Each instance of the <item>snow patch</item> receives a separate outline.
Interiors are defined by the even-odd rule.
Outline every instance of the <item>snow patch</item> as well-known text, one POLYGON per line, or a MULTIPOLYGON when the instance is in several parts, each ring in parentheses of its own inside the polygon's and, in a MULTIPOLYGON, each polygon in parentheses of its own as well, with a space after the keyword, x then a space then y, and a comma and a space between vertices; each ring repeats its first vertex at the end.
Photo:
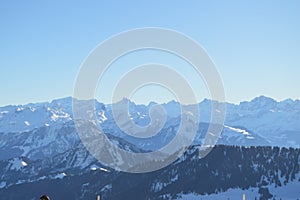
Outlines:
POLYGON ((10 163, 10 169, 13 170, 19 170, 23 168, 24 167, 28 166, 28 164, 24 161, 18 158, 13 158, 15 159, 10 160, 9 165, 10 163))
POLYGON ((91 166, 91 168, 89 168, 93 171, 95 171, 99 168, 96 168, 99 166, 91 166))
POLYGON ((232 127, 225 125, 224 126, 224 127, 236 132, 240 133, 244 135, 249 135, 251 134, 247 131, 242 129, 232 127))
POLYGON ((98 111, 98 114, 100 118, 101 122, 103 122, 107 120, 107 116, 106 118, 104 111, 100 111, 99 113, 98 111))
POLYGON ((110 170, 100 167, 94 164, 90 167, 90 170, 95 171, 99 169, 99 170, 107 172, 110 172, 110 170))
POLYGON ((41 176, 43 177, 39 177, 37 180, 37 181, 46 179, 48 177, 44 176, 41 176))
POLYGON ((56 113, 52 112, 52 116, 51 117, 52 121, 56 121, 61 118, 65 118, 65 119, 69 118, 70 120, 70 115, 67 113, 62 112, 58 113, 56 113))
POLYGON ((24 121, 24 123, 26 126, 30 126, 30 123, 28 121, 24 121))
POLYGON ((23 162, 22 160, 21 165, 24 167, 28 166, 28 165, 24 160, 23 162))
POLYGON ((100 167, 99 169, 102 171, 109 172, 110 172, 110 170, 100 167))
POLYGON ((67 177, 66 173, 62 172, 64 173, 56 174, 58 175, 54 176, 54 179, 63 179, 66 175, 67 177))
POLYGON ((100 167, 94 164, 92 165, 91 165, 90 169, 93 171, 98 170, 96 169, 100 169, 98 168, 100 167))
POLYGON ((15 110, 18 112, 20 112, 24 110, 24 108, 23 107, 19 107, 15 110))

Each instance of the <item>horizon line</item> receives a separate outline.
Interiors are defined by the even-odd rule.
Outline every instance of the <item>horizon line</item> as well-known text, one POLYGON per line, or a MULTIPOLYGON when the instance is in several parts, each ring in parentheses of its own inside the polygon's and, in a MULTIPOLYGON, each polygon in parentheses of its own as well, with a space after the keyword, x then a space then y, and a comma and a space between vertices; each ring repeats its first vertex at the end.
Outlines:
MULTIPOLYGON (((81 100, 79 101, 85 101, 96 100, 96 101, 105 105, 109 105, 114 104, 120 102, 124 100, 128 100, 136 105, 143 105, 148 106, 151 104, 158 104, 162 105, 163 104, 167 104, 171 102, 175 102, 180 104, 183 105, 194 105, 192 104, 184 104, 174 99, 163 102, 150 101, 146 103, 137 103, 129 98, 125 97, 123 97, 123 98, 115 102, 114 102, 107 103, 99 101, 97 98, 91 99, 79 99, 81 100)), ((294 98, 287 98, 280 100, 278 100, 272 97, 265 95, 260 95, 255 97, 254 97, 249 100, 244 100, 237 103, 228 101, 226 101, 224 102, 228 104, 239 105, 245 102, 250 102, 258 98, 265 98, 270 99, 278 103, 290 100, 294 102, 296 101, 300 101, 300 99, 294 98)), ((54 98, 51 100, 40 101, 23 103, 24 104, 8 104, 0 105, 0 107, 15 106, 24 106, 32 104, 37 104, 52 103, 53 101, 71 98, 73 101, 73 99, 78 100, 78 99, 72 96, 65 96, 67 97, 62 97, 54 98)), ((203 99, 199 101, 198 100, 196 104, 199 104, 207 100, 219 102, 218 100, 214 100, 209 98, 203 98, 203 99)))

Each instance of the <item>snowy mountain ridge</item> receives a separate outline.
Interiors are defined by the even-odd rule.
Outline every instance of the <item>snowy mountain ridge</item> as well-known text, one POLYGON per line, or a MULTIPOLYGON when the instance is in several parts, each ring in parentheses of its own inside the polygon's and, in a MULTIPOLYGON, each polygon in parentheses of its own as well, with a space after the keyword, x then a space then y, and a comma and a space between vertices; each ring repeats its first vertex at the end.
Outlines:
MULTIPOLYGON (((72 111, 72 98, 57 99, 49 103, 28 104, 21 106, 6 106, 0 108, 0 168, 1 172, 0 195, 9 199, 18 194, 14 192, 15 188, 21 188, 21 194, 25 194, 32 199, 35 194, 27 194, 26 187, 43 189, 43 183, 48 183, 45 191, 49 191, 49 187, 64 194, 59 185, 75 185, 79 193, 75 199, 90 199, 96 191, 112 199, 119 199, 123 195, 138 195, 142 198, 145 193, 150 194, 149 199, 173 199, 206 198, 208 194, 212 200, 235 195, 240 197, 241 193, 245 193, 250 197, 257 197, 271 195, 276 199, 287 198, 279 192, 284 188, 298 187, 300 179, 299 171, 300 157, 299 151, 300 141, 300 100, 287 100, 279 102, 263 96, 248 102, 242 102, 238 105, 227 103, 227 111, 225 123, 217 145, 207 157, 200 160, 197 153, 208 129, 212 102, 206 99, 199 104, 200 114, 200 121, 197 132, 192 145, 179 159, 166 168, 150 174, 143 174, 137 176, 119 172, 104 166, 89 153, 81 142, 75 127, 72 111), (129 189, 125 191, 120 183, 128 185, 129 189), (112 196, 113 190, 118 190, 117 196, 112 196), (201 179, 194 179, 196 173, 201 179), (209 179, 209 184, 204 181, 209 179)), ((99 124, 109 140, 114 144, 127 151, 136 152, 152 151, 160 148, 169 142, 175 135, 180 123, 180 104, 174 101, 160 105, 165 109, 167 116, 166 122, 158 134, 145 141, 128 135, 119 128, 114 119, 112 111, 112 105, 106 105, 93 100, 95 104, 95 109, 87 112, 96 114, 99 124)), ((149 112, 152 106, 158 105, 153 102, 147 105, 138 105, 124 98, 121 102, 115 103, 123 106, 124 102, 129 104, 130 119, 140 126, 148 125, 151 120, 149 112)), ((89 122, 92 126, 96 126, 94 122, 89 122)))
MULTIPOLYGON (((234 133, 239 133, 239 130, 244 130, 252 135, 244 135, 246 139, 250 141, 256 136, 264 140, 264 144, 286 146, 300 146, 300 101, 288 99, 283 101, 278 102, 270 98, 264 96, 260 96, 250 101, 242 102, 239 105, 227 103, 227 110, 224 129, 223 133, 229 132, 234 133)), ((23 132, 29 132, 42 127, 56 126, 61 123, 61 125, 73 121, 72 103, 73 99, 70 97, 58 99, 51 102, 22 105, 0 107, 0 134, 23 132)), ((103 129, 109 130, 114 136, 120 136, 121 133, 116 124, 112 112, 112 107, 120 102, 113 104, 106 105, 95 100, 95 110, 91 111, 96 113, 97 118, 103 129)), ((137 105, 126 98, 121 101, 129 103, 129 112, 132 120, 140 126, 144 126, 150 123, 150 119, 149 112, 151 108, 157 104, 153 101, 147 105, 137 105)), ((170 126, 177 126, 180 121, 176 118, 180 117, 180 103, 172 101, 161 105, 166 111, 168 119, 165 127, 166 131, 170 126)), ((209 123, 210 117, 212 100, 205 99, 198 104, 200 112, 200 122, 209 123)), ((223 136, 228 138, 229 135, 224 134, 223 136)))

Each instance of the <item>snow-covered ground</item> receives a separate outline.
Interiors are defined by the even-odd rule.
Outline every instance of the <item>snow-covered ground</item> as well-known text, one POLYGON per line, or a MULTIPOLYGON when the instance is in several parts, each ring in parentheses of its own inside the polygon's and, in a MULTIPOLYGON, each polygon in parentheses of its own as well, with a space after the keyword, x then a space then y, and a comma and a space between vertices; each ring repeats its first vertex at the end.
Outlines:
MULTIPOLYGON (((188 200, 224 200, 242 200, 244 195, 246 200, 247 199, 252 200, 256 199, 254 198, 259 199, 260 195, 258 191, 258 188, 251 188, 246 190, 238 189, 230 189, 224 192, 219 193, 215 194, 206 195, 188 194, 181 195, 181 197, 177 199, 188 200)), ((295 181, 290 182, 285 185, 281 187, 276 187, 273 185, 268 186, 269 192, 273 195, 272 199, 274 198, 277 200, 293 200, 300 199, 300 182, 298 177, 295 181)))

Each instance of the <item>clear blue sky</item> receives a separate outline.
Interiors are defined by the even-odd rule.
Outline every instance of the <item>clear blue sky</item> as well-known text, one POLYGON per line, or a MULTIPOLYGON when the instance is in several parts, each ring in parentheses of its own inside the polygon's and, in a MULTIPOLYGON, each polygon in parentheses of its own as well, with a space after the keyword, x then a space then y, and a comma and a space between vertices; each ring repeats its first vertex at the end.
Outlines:
MULTIPOLYGON (((175 1, 166 1, 60 1, 0 1, 0 73, 1 77, 0 92, 0 105, 15 104, 22 104, 30 102, 49 101, 56 98, 71 96, 73 92, 73 84, 81 64, 92 49, 105 39, 122 31, 134 28, 147 27, 162 27, 176 30, 193 38, 204 47, 217 66, 223 80, 227 101, 236 103, 243 100, 249 100, 260 95, 265 95, 280 100, 288 98, 300 99, 300 22, 300 1, 175 1)), ((149 100, 143 99, 143 95, 136 95, 136 100, 141 102, 149 100)), ((107 101, 104 96, 102 101, 107 101)))

